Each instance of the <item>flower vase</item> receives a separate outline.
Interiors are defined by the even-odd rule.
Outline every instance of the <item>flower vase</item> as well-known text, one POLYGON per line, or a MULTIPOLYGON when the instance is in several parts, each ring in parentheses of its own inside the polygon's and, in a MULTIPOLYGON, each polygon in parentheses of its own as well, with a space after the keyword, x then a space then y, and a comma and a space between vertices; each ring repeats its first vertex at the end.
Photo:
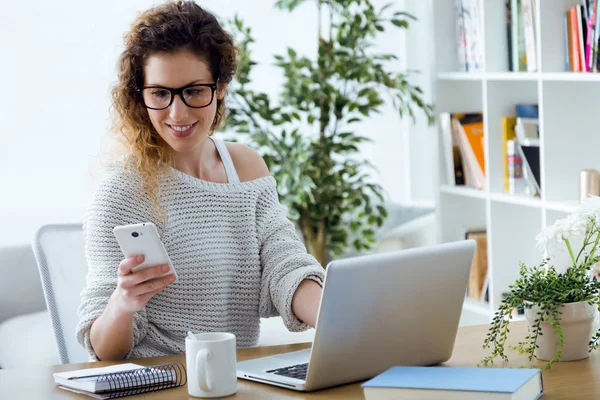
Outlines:
MULTIPOLYGON (((560 361, 572 361, 584 359, 589 357, 589 343, 596 329, 596 323, 598 315, 598 309, 584 301, 583 302, 569 303, 564 305, 559 308, 560 316, 560 323, 562 327, 564 340, 564 346, 561 354, 560 361)), ((539 325, 543 334, 538 336, 537 341, 538 346, 534 352, 535 357, 540 360, 547 361, 551 360, 556 356, 558 338, 550 324, 544 321, 539 325)), ((529 308, 525 307, 525 316, 530 328, 535 325, 535 320, 541 310, 536 304, 529 308)))

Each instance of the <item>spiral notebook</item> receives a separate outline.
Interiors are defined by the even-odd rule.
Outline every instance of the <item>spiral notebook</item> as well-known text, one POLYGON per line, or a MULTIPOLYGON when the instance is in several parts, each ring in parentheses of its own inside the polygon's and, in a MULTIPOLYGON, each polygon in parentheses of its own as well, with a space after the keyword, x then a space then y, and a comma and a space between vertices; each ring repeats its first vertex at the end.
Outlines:
POLYGON ((78 370, 58 373, 54 373, 54 379, 59 388, 77 393, 84 394, 97 399, 109 399, 172 388, 185 385, 186 381, 185 367, 180 363, 173 363, 161 364, 148 367, 130 363, 104 367, 78 370))

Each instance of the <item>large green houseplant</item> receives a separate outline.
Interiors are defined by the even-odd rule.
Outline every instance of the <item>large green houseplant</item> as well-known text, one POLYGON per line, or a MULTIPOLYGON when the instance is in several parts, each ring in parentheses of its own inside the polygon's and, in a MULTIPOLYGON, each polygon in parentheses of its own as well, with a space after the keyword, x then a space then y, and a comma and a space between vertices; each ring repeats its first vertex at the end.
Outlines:
MULTIPOLYGON (((371 48, 378 34, 390 26, 406 29, 412 17, 404 12, 393 12, 388 5, 377 11, 369 0, 310 0, 316 3, 318 21, 327 21, 319 25, 317 54, 313 57, 298 54, 294 49, 288 47, 287 54, 275 56, 276 65, 283 70, 284 79, 281 94, 276 101, 251 87, 251 70, 256 63, 251 58, 250 46, 253 41, 250 29, 237 16, 231 25, 241 52, 241 62, 236 81, 230 86, 228 127, 231 132, 244 133, 263 156, 278 183, 278 190, 282 203, 289 208, 289 216, 298 223, 308 250, 325 266, 329 256, 338 255, 352 243, 357 251, 370 248, 375 241, 376 229, 382 225, 387 215, 382 188, 370 180, 367 163, 358 156, 360 144, 371 139, 356 132, 354 125, 378 112, 388 96, 399 115, 414 117, 417 110, 424 112, 431 123, 432 107, 424 101, 421 89, 411 84, 406 73, 389 72, 390 63, 398 58, 393 54, 378 53, 371 48)), ((290 12, 306 0, 278 0, 276 7, 290 12)))
POLYGON ((481 361, 484 366, 490 364, 498 357, 507 362, 506 346, 510 323, 515 309, 523 306, 529 326, 528 335, 516 346, 516 350, 529 355, 529 361, 535 357, 548 362, 545 366, 550 369, 554 361, 570 361, 584 358, 599 344, 600 330, 594 332, 600 304, 599 292, 600 286, 594 267, 600 260, 600 253, 598 247, 600 240, 600 197, 591 197, 584 200, 579 208, 567 217, 546 228, 537 236, 538 245, 545 257, 539 266, 528 267, 521 262, 520 276, 504 298, 493 319, 490 329, 484 342, 484 348, 492 348, 492 353, 481 361), (566 266, 565 272, 558 272, 566 266))

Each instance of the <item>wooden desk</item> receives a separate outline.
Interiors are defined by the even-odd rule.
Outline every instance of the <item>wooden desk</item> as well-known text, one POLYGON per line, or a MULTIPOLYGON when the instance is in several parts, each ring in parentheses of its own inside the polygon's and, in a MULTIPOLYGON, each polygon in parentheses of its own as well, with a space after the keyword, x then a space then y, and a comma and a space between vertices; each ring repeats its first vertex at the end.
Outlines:
MULTIPOLYGON (((600 399, 600 356, 596 350, 588 359, 576 362, 556 363, 550 371, 543 370, 545 390, 543 400, 568 399, 573 400, 600 399)), ((73 394, 57 388, 54 383, 52 373, 77 369, 110 365, 116 362, 101 362, 64 365, 58 365, 53 367, 22 370, 0 370, 0 399, 89 399, 89 397, 73 394)), ((239 379, 238 384, 238 393, 228 398, 245 399, 359 399, 364 398, 360 383, 356 383, 310 393, 302 393, 239 379)), ((454 366, 476 366, 486 353, 481 347, 488 329, 487 325, 460 328, 458 334, 452 358, 443 365, 454 366)), ((238 361, 289 351, 293 351, 309 347, 308 343, 295 345, 277 346, 238 350, 238 361)), ((196 399, 188 395, 186 385, 178 388, 135 396, 136 399, 196 399)), ((529 362, 526 356, 520 355, 515 351, 510 351, 509 355, 511 367, 532 366, 544 368, 545 363, 538 361, 529 362)), ((127 361, 146 365, 175 361, 185 363, 185 355, 170 356, 132 360, 127 361)), ((509 337, 511 343, 516 344, 527 330, 525 322, 515 322, 509 337)))

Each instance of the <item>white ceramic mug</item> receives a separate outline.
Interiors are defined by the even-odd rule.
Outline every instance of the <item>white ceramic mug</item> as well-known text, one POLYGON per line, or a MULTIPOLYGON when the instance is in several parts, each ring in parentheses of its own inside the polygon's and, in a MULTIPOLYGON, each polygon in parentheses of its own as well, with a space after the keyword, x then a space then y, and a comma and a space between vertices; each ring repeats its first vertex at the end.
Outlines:
POLYGON ((186 355, 188 392, 190 396, 208 398, 229 396, 237 392, 236 336, 230 333, 202 333, 194 334, 190 332, 186 338, 186 355))

